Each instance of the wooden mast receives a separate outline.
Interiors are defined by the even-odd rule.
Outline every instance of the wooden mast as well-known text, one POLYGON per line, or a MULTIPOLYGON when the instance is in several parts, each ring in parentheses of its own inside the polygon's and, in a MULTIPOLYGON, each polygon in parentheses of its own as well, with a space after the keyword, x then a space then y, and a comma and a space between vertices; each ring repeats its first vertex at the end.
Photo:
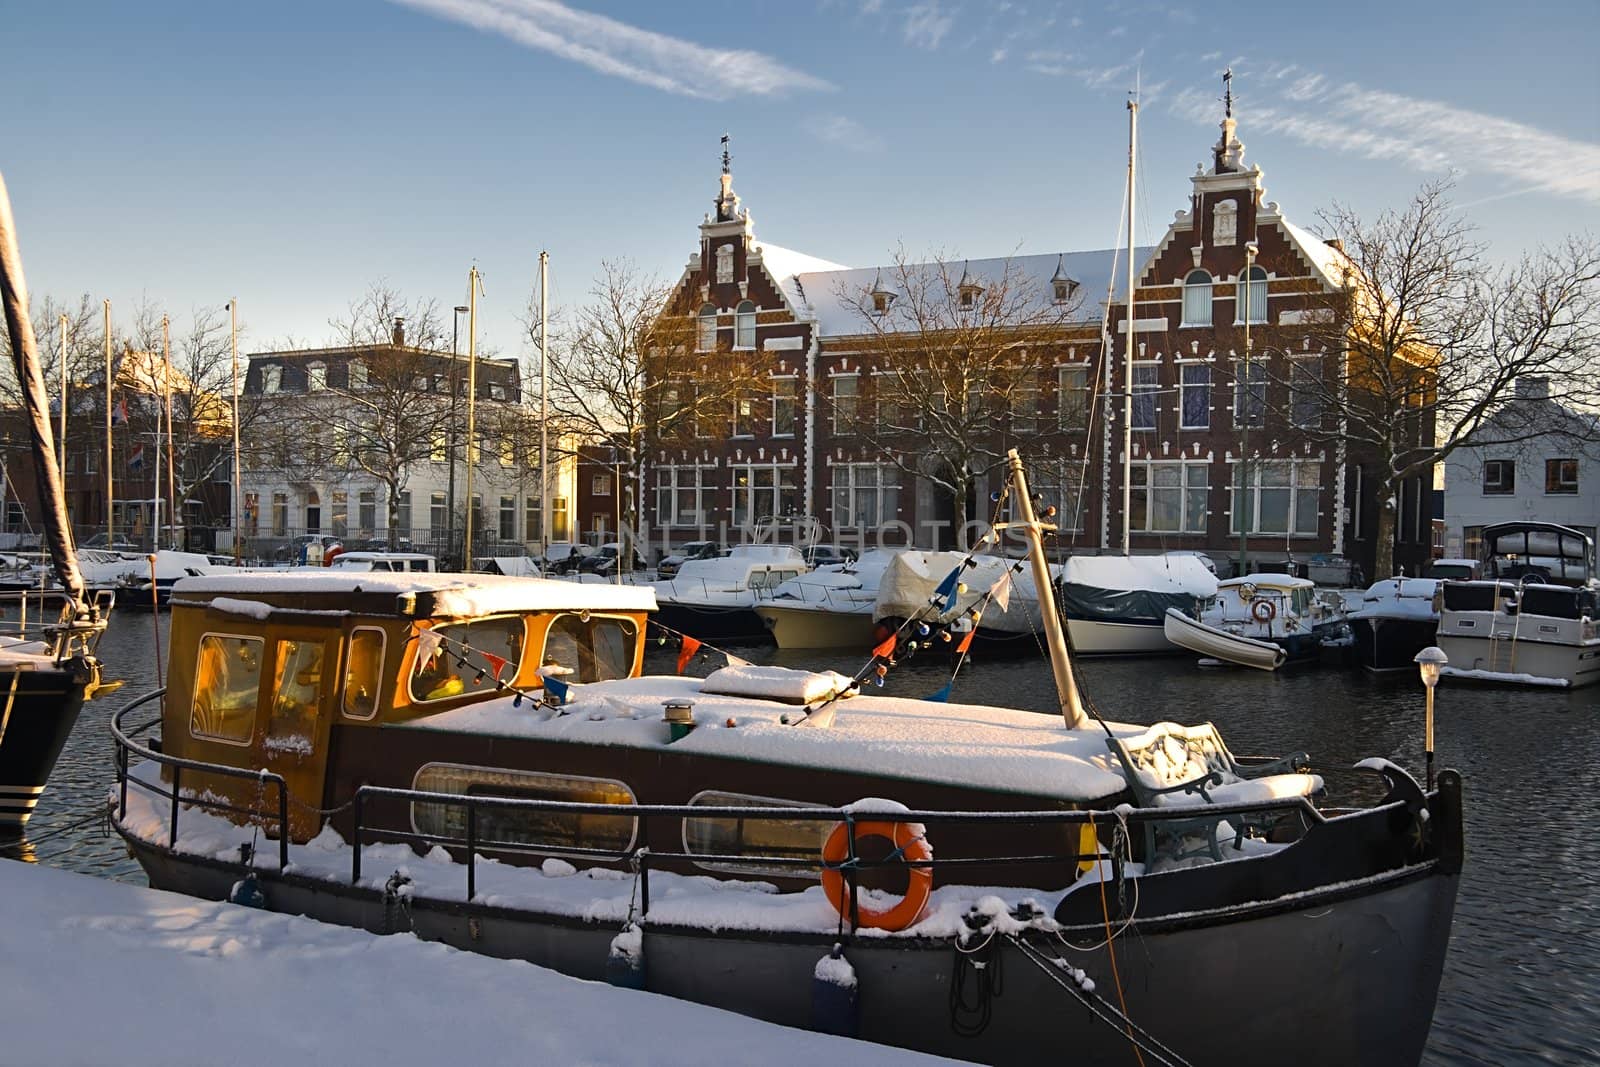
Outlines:
POLYGON ((1055 602, 1049 567, 1043 550, 1042 530, 1055 528, 1054 524, 1041 523, 1036 519, 1021 460, 1016 448, 1007 451, 1007 459, 1012 481, 1013 505, 1028 542, 1029 556, 1041 614, 1041 623, 1045 632, 1062 716, 1067 728, 1078 729, 1087 725, 1087 718, 1080 693, 1075 682, 1065 640, 1055 602))

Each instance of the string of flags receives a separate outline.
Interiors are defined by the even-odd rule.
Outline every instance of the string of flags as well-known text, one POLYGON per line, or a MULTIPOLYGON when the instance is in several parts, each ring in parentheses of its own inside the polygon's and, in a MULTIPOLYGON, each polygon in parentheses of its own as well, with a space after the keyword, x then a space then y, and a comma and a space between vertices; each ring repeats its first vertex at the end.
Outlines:
POLYGON ((677 663, 677 672, 682 675, 702 648, 724 655, 727 666, 751 666, 750 661, 719 647, 669 627, 651 618, 648 625, 659 630, 658 643, 664 645, 668 636, 674 636, 680 639, 680 647, 677 663))

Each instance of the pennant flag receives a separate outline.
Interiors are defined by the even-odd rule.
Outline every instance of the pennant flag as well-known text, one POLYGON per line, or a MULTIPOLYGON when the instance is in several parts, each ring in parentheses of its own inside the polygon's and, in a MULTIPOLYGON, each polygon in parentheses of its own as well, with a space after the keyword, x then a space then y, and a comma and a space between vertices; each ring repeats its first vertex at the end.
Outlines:
POLYGON ((487 663, 496 681, 499 682, 501 672, 508 662, 507 659, 485 652, 479 653, 487 663))
POLYGON ((693 657, 702 645, 701 641, 685 634, 682 638, 682 643, 677 662, 677 670, 680 674, 684 673, 693 657))
POLYGON ((419 674, 438 652, 442 644, 442 637, 430 628, 419 631, 417 639, 417 655, 414 670, 419 674))
POLYGON ((876 658, 887 660, 892 659, 896 648, 897 636, 892 634, 872 649, 873 654, 876 658))
POLYGON ((950 696, 952 691, 953 681, 948 683, 936 692, 927 696, 924 699, 931 702, 948 702, 950 696))
POLYGON ((113 426, 122 425, 126 423, 128 417, 127 412, 126 399, 117 402, 114 406, 111 413, 111 422, 113 426))
POLYGON ((750 661, 744 659, 730 653, 724 653, 726 660, 726 665, 732 667, 742 667, 751 665, 750 661))
POLYGON ((935 591, 934 597, 943 597, 941 612, 946 613, 954 609, 958 593, 959 581, 963 568, 962 566, 958 566, 941 582, 935 591))
POLYGON ((1012 584, 1012 571, 1008 568, 995 584, 992 590, 991 598, 995 605, 1003 612, 1008 610, 1012 584))
POLYGON ((976 625, 971 629, 966 631, 956 648, 957 654, 965 654, 969 649, 975 636, 976 630, 976 625))
POLYGON ((565 705, 568 701, 571 686, 555 677, 546 675, 543 679, 546 702, 558 706, 565 705))
POLYGON ((144 447, 143 443, 138 443, 134 447, 130 455, 128 465, 130 471, 136 471, 141 470, 144 464, 144 447))

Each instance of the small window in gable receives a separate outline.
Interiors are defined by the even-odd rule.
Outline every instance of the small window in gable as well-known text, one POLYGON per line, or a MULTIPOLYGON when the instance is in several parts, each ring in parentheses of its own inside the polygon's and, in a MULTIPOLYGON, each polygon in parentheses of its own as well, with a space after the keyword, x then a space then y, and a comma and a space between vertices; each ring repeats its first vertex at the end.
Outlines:
POLYGON ((717 337, 717 310, 715 306, 708 303, 701 308, 698 319, 697 346, 697 351, 711 351, 715 349, 717 337))
POLYGON ((1053 282, 1054 298, 1055 303, 1065 303, 1071 299, 1077 287, 1077 283, 1070 280, 1057 280, 1053 282))
POLYGON ((735 348, 754 349, 756 342, 756 304, 746 299, 737 306, 735 321, 735 348))
POLYGON ((1198 269, 1189 273, 1185 279, 1183 293, 1182 326, 1208 326, 1212 324, 1212 277, 1206 270, 1198 269))

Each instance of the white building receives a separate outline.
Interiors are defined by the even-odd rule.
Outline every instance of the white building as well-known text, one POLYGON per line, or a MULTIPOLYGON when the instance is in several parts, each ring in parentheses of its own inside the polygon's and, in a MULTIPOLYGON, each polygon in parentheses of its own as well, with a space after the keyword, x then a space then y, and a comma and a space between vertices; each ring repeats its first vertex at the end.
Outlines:
POLYGON ((1484 437, 1495 436, 1497 427, 1536 427, 1543 431, 1523 442, 1460 448, 1446 460, 1444 502, 1447 556, 1479 557, 1481 546, 1480 533, 1484 526, 1507 521, 1532 520, 1559 523, 1593 536, 1600 525, 1600 453, 1595 416, 1574 412, 1549 399, 1546 379, 1531 376, 1518 380, 1515 399, 1491 420, 1484 437))

